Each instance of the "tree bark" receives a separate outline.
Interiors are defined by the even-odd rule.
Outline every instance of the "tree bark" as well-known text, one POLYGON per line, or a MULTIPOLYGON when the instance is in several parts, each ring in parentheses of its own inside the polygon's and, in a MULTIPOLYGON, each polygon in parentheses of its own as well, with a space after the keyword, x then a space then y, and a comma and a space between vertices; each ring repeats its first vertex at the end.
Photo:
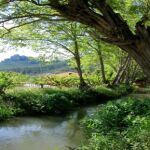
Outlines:
POLYGON ((145 23, 148 19, 146 17, 142 17, 140 21, 136 23, 136 29, 135 33, 133 33, 127 23, 120 14, 115 12, 110 6, 107 2, 106 0, 91 0, 89 5, 88 1, 82 0, 69 0, 67 4, 61 4, 59 0, 57 0, 57 4, 55 0, 51 0, 50 6, 54 9, 58 11, 61 15, 69 20, 76 21, 87 25, 95 28, 99 32, 103 35, 103 38, 99 38, 108 43, 113 43, 111 44, 116 45, 126 52, 132 57, 136 60, 136 61, 141 67, 149 79, 150 77, 150 27, 146 27, 145 23), (99 10, 101 13, 96 12, 95 10, 99 10))
POLYGON ((83 77, 83 75, 81 67, 80 59, 76 54, 76 58, 75 58, 77 66, 77 71, 79 76, 80 84, 79 85, 79 89, 83 90, 87 88, 88 87, 83 77))
POLYGON ((75 51, 74 55, 77 67, 77 71, 79 76, 80 84, 79 85, 79 89, 84 90, 88 87, 88 86, 85 81, 83 77, 83 75, 81 67, 81 63, 80 58, 78 45, 77 40, 74 41, 75 47, 75 51))
POLYGON ((98 49, 96 49, 97 54, 98 54, 100 66, 101 70, 102 80, 105 85, 107 83, 105 73, 105 66, 104 65, 102 53, 100 43, 99 42, 97 43, 98 49))
POLYGON ((137 40, 135 44, 126 46, 123 46, 122 49, 127 51, 129 55, 133 57, 135 60, 140 66, 143 70, 143 71, 147 76, 150 80, 150 43, 148 43, 144 40, 137 40))
MULTIPOLYGON (((42 3, 40 4, 34 0, 30 1, 30 2, 36 5, 42 6, 46 6, 51 9, 56 10, 58 13, 58 17, 63 17, 67 19, 67 20, 76 21, 94 28, 104 36, 99 38, 106 42, 111 43, 114 45, 116 45, 121 48, 125 51, 136 60, 136 61, 141 67, 149 79, 150 79, 150 27, 145 25, 145 24, 148 19, 145 15, 137 22, 135 27, 137 31, 133 32, 131 31, 129 26, 127 23, 120 14, 114 11, 109 4, 107 0, 68 0, 64 1, 60 0, 49 0, 48 3, 42 3)), ((17 12, 17 18, 21 17, 22 13, 18 14, 17 12)), ((11 20, 9 14, 8 16, 9 18, 5 21, 10 20, 11 20)), ((5 22, 2 19, 1 23, 5 22)), ((30 19, 32 15, 33 14, 30 14, 30 19)), ((34 14, 33 17, 35 17, 34 14)), ((40 19, 40 14, 39 17, 40 19)), ((41 17, 43 20, 42 16, 41 17)))
POLYGON ((118 70, 117 74, 113 82, 112 81, 112 85, 116 85, 120 84, 123 80, 123 78, 125 74, 125 72, 130 62, 130 58, 131 60, 130 56, 127 56, 127 57, 124 62, 120 67, 118 70))

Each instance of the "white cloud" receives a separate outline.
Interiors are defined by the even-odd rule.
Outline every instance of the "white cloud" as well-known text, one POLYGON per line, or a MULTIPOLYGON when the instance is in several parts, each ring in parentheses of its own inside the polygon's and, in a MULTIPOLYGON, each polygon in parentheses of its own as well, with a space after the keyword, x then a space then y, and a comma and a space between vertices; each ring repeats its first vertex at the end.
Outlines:
POLYGON ((5 44, 0 41, 0 61, 4 61, 3 60, 11 57, 12 56, 17 54, 20 55, 35 57, 45 57, 46 60, 51 60, 56 58, 56 57, 62 60, 64 59, 68 59, 72 57, 72 54, 68 53, 68 52, 61 48, 58 48, 53 45, 48 49, 47 46, 45 49, 43 45, 43 52, 41 48, 41 50, 34 51, 36 50, 33 51, 30 46, 22 47, 23 48, 19 47, 18 48, 5 42, 5 44))
POLYGON ((20 48, 20 49, 16 51, 14 50, 8 50, 4 52, 1 52, 0 55, 0 61, 5 60, 3 59, 9 58, 14 55, 17 54, 21 55, 34 57, 38 57, 39 54, 35 52, 30 49, 24 48, 20 48))

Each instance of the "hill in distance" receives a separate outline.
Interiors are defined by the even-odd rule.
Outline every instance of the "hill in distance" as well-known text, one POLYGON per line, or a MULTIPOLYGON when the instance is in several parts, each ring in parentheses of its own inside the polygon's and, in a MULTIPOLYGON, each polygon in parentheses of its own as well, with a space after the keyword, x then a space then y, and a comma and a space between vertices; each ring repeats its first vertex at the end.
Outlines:
POLYGON ((21 73, 26 74, 35 74, 52 73, 57 73, 69 71, 73 71, 72 70, 69 66, 66 60, 62 61, 58 60, 52 61, 52 62, 48 64, 44 64, 41 62, 37 60, 26 56, 15 55, 9 58, 4 60, 5 61, 0 62, 0 71, 4 71, 8 72, 9 71, 21 73))

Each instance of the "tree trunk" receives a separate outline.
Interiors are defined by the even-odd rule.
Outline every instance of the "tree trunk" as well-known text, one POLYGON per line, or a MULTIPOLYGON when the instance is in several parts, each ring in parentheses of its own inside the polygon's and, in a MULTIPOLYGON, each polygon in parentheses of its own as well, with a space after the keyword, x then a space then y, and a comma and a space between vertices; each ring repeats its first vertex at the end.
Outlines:
POLYGON ((150 42, 147 41, 143 39, 144 40, 139 39, 141 40, 136 41, 135 45, 133 42, 133 45, 122 46, 121 48, 124 50, 126 50, 127 53, 138 63, 143 70, 143 71, 147 77, 148 78, 150 79, 150 42))
POLYGON ((137 65, 139 64, 136 64, 133 69, 130 80, 132 84, 136 79, 137 75, 138 77, 138 73, 139 73, 141 68, 137 65))
POLYGON ((148 16, 142 16, 140 20, 136 23, 135 30, 136 28, 135 33, 131 31, 129 26, 127 23, 119 13, 114 11, 111 7, 106 0, 92 0, 90 5, 88 1, 82 0, 70 0, 67 5, 63 4, 61 4, 59 0, 51 0, 50 6, 54 9, 58 11, 61 15, 69 20, 76 21, 89 26, 93 27, 98 30, 97 31, 101 33, 99 37, 99 38, 108 43, 110 43, 119 47, 123 50, 127 52, 130 56, 134 58, 136 61, 141 67, 149 79, 150 77, 150 26, 145 25, 148 20, 148 16), (94 11, 97 10, 99 11, 94 11))
POLYGON ((112 85, 117 85, 121 83, 122 80, 123 82, 123 78, 126 70, 130 62, 130 58, 131 60, 130 56, 126 56, 128 57, 126 58, 124 63, 122 64, 124 65, 121 65, 114 80, 112 83, 112 85))
POLYGON ((142 74, 141 69, 137 63, 131 58, 130 62, 127 68, 126 75, 125 83, 128 84, 130 84, 134 82, 136 78, 137 76, 138 78, 138 76, 141 72, 142 74))
POLYGON ((132 68, 131 69, 132 63, 131 64, 132 61, 130 57, 130 59, 126 70, 125 77, 124 81, 126 85, 129 85, 131 82, 131 78, 132 74, 130 73, 133 73, 133 70, 131 70, 132 68))
POLYGON ((82 75, 82 73, 81 69, 78 68, 78 73, 80 81, 79 88, 80 90, 84 90, 88 89, 88 86, 85 81, 82 75))
POLYGON ((79 89, 84 90, 85 90, 89 87, 88 86, 83 77, 82 69, 81 68, 81 64, 79 52, 78 44, 76 38, 74 42, 75 46, 75 50, 74 57, 76 62, 78 75, 79 75, 80 84, 79 85, 79 89))
POLYGON ((103 60, 103 58, 100 45, 101 44, 97 43, 98 47, 97 51, 96 49, 99 59, 99 61, 101 70, 102 80, 105 85, 107 83, 105 73, 105 68, 103 60))
MULTIPOLYGON (((121 15, 118 11, 113 10, 113 9, 109 4, 107 0, 69 0, 64 1, 60 0, 49 0, 47 4, 46 3, 38 4, 36 1, 32 0, 31 3, 45 7, 48 6, 48 8, 53 9, 59 12, 58 16, 62 15, 61 16, 68 19, 68 20, 75 21, 79 22, 88 26, 92 27, 102 34, 100 34, 100 39, 108 43, 113 43, 111 44, 116 45, 124 50, 129 53, 129 55, 135 59, 136 61, 141 67, 149 79, 150 79, 150 26, 146 25, 146 22, 149 21, 149 16, 148 18, 146 13, 136 24, 135 28, 135 32, 132 32, 127 22, 121 15)), ((1 23, 2 23, 6 22, 4 20, 10 21, 10 16, 12 15, 8 15, 8 19, 2 19, 1 23)), ((17 19, 20 14, 20 18, 22 17, 22 13, 18 14, 17 12, 17 19)), ((33 17, 37 17, 38 16, 33 13, 33 17)), ((32 14, 28 15, 31 19, 32 15, 32 14)), ((43 15, 41 15, 41 18, 44 19, 43 15)), ((51 17, 53 18, 60 18, 58 17, 51 17)), ((46 18, 45 16, 46 20, 48 20, 47 16, 46 18)), ((13 16, 12 19, 14 20, 13 16)))
POLYGON ((78 54, 76 54, 75 58, 77 66, 77 70, 79 77, 80 82, 79 87, 81 90, 86 89, 88 87, 83 77, 83 75, 81 67, 80 56, 79 58, 78 54))

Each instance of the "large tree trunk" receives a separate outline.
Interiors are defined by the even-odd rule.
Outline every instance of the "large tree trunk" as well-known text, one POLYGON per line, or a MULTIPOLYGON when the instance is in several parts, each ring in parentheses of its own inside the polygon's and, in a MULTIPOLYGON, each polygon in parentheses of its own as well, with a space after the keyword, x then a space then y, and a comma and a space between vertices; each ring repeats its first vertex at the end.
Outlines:
MULTIPOLYGON (((33 0, 34 1, 30 1, 31 3, 45 7, 56 10, 58 14, 58 19, 61 16, 67 19, 72 21, 76 21, 94 28, 99 32, 101 33, 100 38, 104 41, 108 43, 112 43, 112 44, 122 48, 124 50, 129 53, 130 57, 131 55, 141 67, 147 76, 149 79, 150 77, 150 28, 145 25, 146 23, 149 19, 147 15, 148 14, 144 14, 142 18, 137 22, 135 27, 136 31, 134 32, 131 31, 129 26, 127 23, 120 14, 112 9, 107 0, 68 0, 64 1, 60 0, 49 0, 48 3, 44 3, 40 4, 37 2, 33 0)), ((35 16, 34 13, 29 13, 29 18, 33 17, 38 17, 44 19, 43 15, 37 15, 35 16)), ((23 13, 20 10, 21 14, 17 12, 17 17, 15 18, 21 18, 23 13)), ((11 20, 11 15, 8 15, 8 17, 9 18, 3 19, 7 21, 11 20)), ((1 23, 2 23, 6 22, 2 20, 1 23)), ((45 20, 48 20, 47 16, 45 20)), ((51 17, 50 18, 49 16, 50 20, 51 22, 51 17)), ((52 17, 53 18, 57 18, 57 17, 52 17)), ((13 16, 12 19, 14 19, 13 16)))
POLYGON ((124 46, 120 47, 124 50, 127 50, 125 51, 129 53, 128 54, 134 58, 135 60, 140 66, 143 70, 143 71, 150 80, 150 42, 147 42, 149 41, 142 39, 144 40, 139 39, 141 40, 137 40, 134 45, 134 42, 132 45, 124 46))
POLYGON ((139 22, 137 22, 135 27, 136 29, 137 30, 133 33, 127 23, 120 14, 115 12, 107 2, 106 0, 91 0, 89 4, 88 1, 82 0, 69 0, 67 5, 66 3, 66 5, 61 4, 59 0, 51 0, 51 4, 50 2, 51 7, 58 11, 61 15, 69 20, 76 21, 87 25, 93 27, 98 30, 101 34, 99 38, 108 43, 113 43, 111 44, 116 45, 128 53, 132 57, 136 60, 136 61, 141 67, 149 79, 150 77, 150 27, 146 27, 145 23, 148 19, 148 17, 147 16, 143 16, 139 22), (99 11, 94 11, 97 10, 99 11))

